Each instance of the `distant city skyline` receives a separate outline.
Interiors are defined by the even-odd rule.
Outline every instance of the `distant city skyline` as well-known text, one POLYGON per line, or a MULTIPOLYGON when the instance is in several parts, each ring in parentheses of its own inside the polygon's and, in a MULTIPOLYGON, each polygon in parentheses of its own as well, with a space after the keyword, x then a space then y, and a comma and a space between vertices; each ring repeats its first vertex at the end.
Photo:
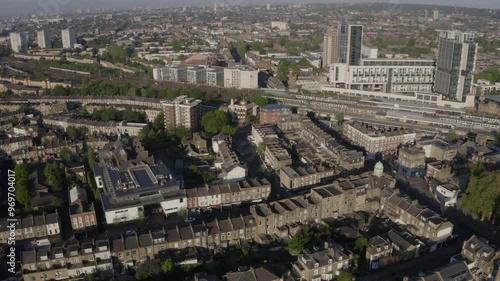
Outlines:
POLYGON ((0 5, 2 8, 0 11, 0 17, 5 17, 43 13, 69 12, 78 9, 97 8, 113 9, 111 8, 122 9, 138 7, 151 8, 156 8, 188 5, 200 5, 213 6, 215 2, 233 5, 257 5, 271 3, 269 4, 318 3, 357 3, 370 2, 389 3, 390 5, 405 4, 420 4, 464 7, 477 8, 500 9, 500 1, 496 0, 478 0, 474 1, 464 0, 443 0, 438 2, 429 0, 388 0, 384 1, 354 0, 349 1, 343 0, 192 0, 188 2, 180 0, 88 0, 84 1, 72 0, 0 0, 0 5))

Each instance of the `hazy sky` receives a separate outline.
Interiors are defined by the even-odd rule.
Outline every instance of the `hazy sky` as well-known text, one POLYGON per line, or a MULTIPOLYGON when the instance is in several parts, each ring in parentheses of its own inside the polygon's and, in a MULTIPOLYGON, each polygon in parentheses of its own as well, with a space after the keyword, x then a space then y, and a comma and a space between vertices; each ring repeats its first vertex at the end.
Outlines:
POLYGON ((171 6, 176 6, 192 4, 195 5, 208 5, 212 6, 216 1, 231 4, 241 4, 290 3, 298 3, 339 2, 343 3, 350 2, 354 3, 363 2, 387 2, 393 4, 403 3, 404 4, 412 3, 417 4, 432 4, 457 6, 483 8, 500 9, 500 0, 403 0, 340 0, 0 0, 0 17, 3 17, 22 14, 23 15, 44 12, 52 13, 57 12, 71 11, 80 8, 114 8, 149 7, 153 8, 171 6))

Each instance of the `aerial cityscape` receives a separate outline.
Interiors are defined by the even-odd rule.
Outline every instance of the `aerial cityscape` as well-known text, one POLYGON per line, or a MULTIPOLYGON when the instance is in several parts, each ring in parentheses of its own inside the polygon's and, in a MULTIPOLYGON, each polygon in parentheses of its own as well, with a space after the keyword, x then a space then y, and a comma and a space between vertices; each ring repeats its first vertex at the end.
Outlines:
POLYGON ((220 0, 210 1, 121 1, 22 0, 1 4, 0 23, 0 280, 21 281, 152 281, 156 280, 189 281, 500 281, 500 1, 445 1, 329 2, 220 0))

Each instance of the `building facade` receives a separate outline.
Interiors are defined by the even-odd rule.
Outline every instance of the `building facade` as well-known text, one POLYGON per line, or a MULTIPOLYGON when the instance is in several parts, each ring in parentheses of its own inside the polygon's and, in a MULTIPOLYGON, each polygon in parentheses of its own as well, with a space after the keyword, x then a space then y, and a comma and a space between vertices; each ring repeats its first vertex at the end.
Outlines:
POLYGON ((361 25, 340 24, 338 28, 337 42, 338 62, 341 63, 351 65, 358 65, 361 59, 362 55, 361 49, 363 42, 363 26, 361 25))
POLYGON ((333 64, 338 62, 337 49, 338 44, 337 43, 337 34, 335 30, 334 32, 330 32, 324 35, 323 48, 323 68, 328 68, 333 64))
POLYGON ((258 70, 252 68, 248 66, 239 65, 241 66, 236 66, 232 68, 224 68, 224 88, 249 89, 256 89, 259 87, 258 82, 258 70))
POLYGON ((23 32, 18 32, 20 33, 11 33, 10 35, 11 47, 13 51, 17 53, 17 52, 26 51, 28 48, 28 37, 27 33, 23 32))
POLYGON ((51 39, 50 38, 49 33, 45 30, 41 30, 37 32, 37 38, 38 46, 43 49, 50 48, 52 47, 51 39))
POLYGON ((62 30, 61 35, 62 33, 62 38, 63 48, 66 49, 72 49, 75 47, 76 41, 76 34, 74 29, 70 28, 62 30))
POLYGON ((474 39, 474 34, 456 31, 442 31, 439 40, 439 45, 436 69, 436 76, 434 90, 439 93, 451 99, 462 101, 472 92, 473 78, 473 74, 475 67, 478 46, 474 39))
POLYGON ((433 87, 434 79, 435 62, 433 60, 401 59, 361 59, 356 65, 352 65, 345 63, 337 63, 333 64, 330 70, 330 83, 337 87, 354 90, 358 90, 388 92, 431 92, 433 87))
POLYGON ((401 144, 413 143, 416 139, 416 133, 402 128, 393 128, 385 130, 378 130, 369 126, 356 122, 344 124, 343 135, 353 143, 364 148, 368 153, 385 152, 395 152, 401 144))
POLYGON ((165 120, 164 121, 166 128, 183 128, 194 129, 198 128, 200 115, 199 117, 201 100, 192 99, 185 96, 180 96, 172 100, 165 101, 161 101, 163 107, 165 120))

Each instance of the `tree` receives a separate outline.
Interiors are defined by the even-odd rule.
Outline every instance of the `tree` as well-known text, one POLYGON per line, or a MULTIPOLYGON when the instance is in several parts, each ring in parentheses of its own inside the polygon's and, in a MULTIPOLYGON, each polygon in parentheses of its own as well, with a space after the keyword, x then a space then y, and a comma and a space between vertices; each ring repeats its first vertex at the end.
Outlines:
POLYGON ((336 121, 337 119, 338 124, 342 124, 344 121, 344 113, 340 112, 341 113, 336 113, 335 116, 336 121))
POLYGON ((256 149, 257 153, 258 153, 262 160, 264 160, 265 156, 266 144, 263 142, 259 144, 256 149))
POLYGON ((23 205, 27 208, 31 207, 30 206, 31 194, 29 187, 29 174, 30 174, 28 164, 21 163, 16 165, 14 169, 16 184, 16 188, 15 193, 17 201, 23 205))
POLYGON ((156 130, 161 130, 165 129, 164 117, 165 117, 163 112, 162 112, 157 115, 152 124, 153 129, 156 130))
POLYGON ((171 259, 167 259, 163 264, 162 266, 162 270, 164 273, 168 273, 172 271, 174 267, 174 265, 171 259))
POLYGON ((480 161, 476 163, 471 167, 471 169, 470 174, 476 177, 480 177, 482 173, 483 173, 485 169, 484 164, 480 161))
POLYGON ((251 97, 250 100, 260 107, 262 107, 261 108, 270 103, 269 102, 268 99, 259 95, 255 95, 251 97))
POLYGON ((88 111, 87 107, 83 106, 80 110, 80 116, 84 118, 88 118, 92 116, 90 112, 88 111))
POLYGON ((221 130, 222 133, 225 134, 232 136, 234 136, 236 133, 236 129, 230 125, 225 125, 221 130))
POLYGON ((74 140, 76 140, 78 136, 77 128, 73 126, 68 126, 66 129, 66 134, 67 134, 69 139, 74 140))
POLYGON ((447 135, 447 137, 446 137, 448 141, 452 142, 457 141, 460 137, 454 130, 450 130, 447 135))
POLYGON ((51 206, 55 208, 58 208, 63 206, 64 202, 63 200, 59 198, 55 198, 51 203, 51 206))
POLYGON ((69 165, 72 164, 77 161, 77 156, 67 147, 63 147, 60 151, 59 155, 62 160, 67 164, 69 165))
POLYGON ((482 218, 494 221, 496 216, 500 215, 500 171, 491 171, 493 172, 483 173, 479 176, 472 174, 469 180, 465 193, 461 198, 460 203, 462 208, 467 211, 477 215, 482 218))
POLYGON ((96 155, 93 149, 89 147, 87 154, 88 163, 91 167, 94 163, 96 163, 97 160, 96 155))
POLYGON ((187 210, 184 208, 180 208, 177 213, 178 216, 183 217, 187 217, 187 210))
POLYGON ((365 249, 368 244, 368 242, 367 238, 363 237, 359 237, 355 242, 355 247, 358 251, 358 253, 360 253, 365 249))
POLYGON ((345 272, 341 272, 339 276, 335 279, 338 281, 353 281, 354 279, 354 277, 352 273, 351 272, 343 271, 345 272))
POLYGON ((0 45, 0 57, 2 57, 9 56, 12 52, 11 48, 8 46, 4 45, 0 45))
POLYGON ((44 171, 44 174, 46 179, 46 183, 51 187, 52 191, 61 191, 63 187, 63 176, 62 170, 54 163, 50 163, 52 164, 46 164, 44 171))
POLYGON ((306 245, 310 243, 313 237, 313 233, 308 225, 305 225, 301 227, 301 228, 291 240, 287 246, 288 250, 291 255, 296 256, 303 252, 306 247, 306 245))
POLYGON ((136 279, 141 280, 150 278, 159 274, 162 272, 162 267, 160 266, 160 262, 157 260, 146 260, 146 261, 142 263, 137 267, 135 277, 136 279))
POLYGON ((225 111, 220 110, 216 110, 207 113, 202 117, 201 124, 203 127, 205 132, 209 134, 214 135, 220 132, 221 132, 222 128, 227 125, 230 125, 230 121, 228 116, 225 111))

